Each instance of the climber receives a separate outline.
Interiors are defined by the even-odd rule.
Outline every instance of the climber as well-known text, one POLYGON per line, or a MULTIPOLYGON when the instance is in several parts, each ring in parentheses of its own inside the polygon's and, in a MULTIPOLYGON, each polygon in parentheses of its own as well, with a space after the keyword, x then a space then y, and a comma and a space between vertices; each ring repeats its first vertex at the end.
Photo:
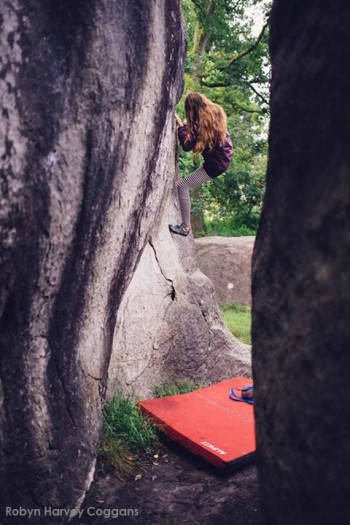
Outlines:
POLYGON ((169 225, 170 232, 186 237, 190 231, 190 219, 191 203, 189 194, 190 190, 215 178, 226 171, 231 161, 233 154, 233 148, 230 135, 227 130, 227 117, 222 107, 208 99, 205 95, 198 93, 190 93, 185 99, 185 111, 187 120, 183 121, 175 114, 179 141, 184 151, 193 151, 194 155, 202 154, 204 161, 202 166, 180 181, 177 186, 182 220, 180 225, 169 225))

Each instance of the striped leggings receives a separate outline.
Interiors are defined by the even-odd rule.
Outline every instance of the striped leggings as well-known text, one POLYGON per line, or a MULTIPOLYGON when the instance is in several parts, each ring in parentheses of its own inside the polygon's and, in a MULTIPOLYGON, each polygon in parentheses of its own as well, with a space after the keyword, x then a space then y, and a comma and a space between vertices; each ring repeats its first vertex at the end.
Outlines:
POLYGON ((189 175, 189 176, 183 179, 179 182, 177 187, 178 189, 179 201, 182 219, 182 223, 190 225, 191 200, 190 199, 190 190, 207 182, 211 179, 203 168, 204 167, 200 167, 189 175))

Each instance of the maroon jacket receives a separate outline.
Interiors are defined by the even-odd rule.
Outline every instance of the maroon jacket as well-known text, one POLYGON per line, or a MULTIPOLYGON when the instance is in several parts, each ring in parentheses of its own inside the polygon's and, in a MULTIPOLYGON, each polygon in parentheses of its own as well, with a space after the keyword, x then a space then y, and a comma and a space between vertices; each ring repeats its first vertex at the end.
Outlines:
MULTIPOLYGON (((233 151, 234 151, 231 138, 229 133, 226 133, 226 137, 223 145, 217 145, 211 150, 206 147, 202 153, 204 160, 203 167, 206 172, 211 178, 215 178, 227 170, 231 162, 233 155, 233 151)), ((186 124, 178 128, 178 137, 181 145, 184 151, 190 151, 194 148, 198 138, 195 133, 191 136, 189 141, 185 143, 186 136, 188 131, 188 126, 186 124)))

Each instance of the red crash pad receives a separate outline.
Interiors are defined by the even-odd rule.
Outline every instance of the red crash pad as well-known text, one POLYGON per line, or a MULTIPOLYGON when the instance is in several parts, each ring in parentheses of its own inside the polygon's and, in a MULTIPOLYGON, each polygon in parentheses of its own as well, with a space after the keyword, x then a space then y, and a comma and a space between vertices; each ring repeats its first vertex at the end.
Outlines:
POLYGON ((229 400, 230 389, 253 384, 244 377, 236 377, 195 391, 191 393, 141 401, 140 405, 142 412, 153 420, 165 434, 191 451, 221 469, 231 469, 238 468, 252 462, 255 453, 254 407, 244 402, 229 400))

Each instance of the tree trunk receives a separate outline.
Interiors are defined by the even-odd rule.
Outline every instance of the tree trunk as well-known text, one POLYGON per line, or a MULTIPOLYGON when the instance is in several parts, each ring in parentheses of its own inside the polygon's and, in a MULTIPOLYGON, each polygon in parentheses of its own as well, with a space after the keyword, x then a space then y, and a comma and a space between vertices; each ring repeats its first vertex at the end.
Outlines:
POLYGON ((201 79, 203 71, 203 62, 207 44, 207 35, 200 22, 196 21, 195 29, 194 34, 194 40, 192 53, 194 57, 194 68, 192 78, 195 84, 199 86, 201 85, 201 79))
POLYGON ((241 367, 248 371, 249 355, 225 330, 212 295, 212 285, 195 267, 190 239, 173 239, 168 230, 168 217, 175 218, 173 189, 175 174, 175 129, 173 109, 182 92, 184 46, 179 1, 105 0, 60 0, 14 0, 0 5, 2 71, 0 77, 2 107, 0 144, 1 152, 0 348, 1 496, 4 506, 42 509, 35 523, 55 523, 56 518, 43 515, 44 507, 72 509, 80 504, 93 476, 101 424, 101 410, 106 397, 121 388, 149 393, 156 382, 181 375, 203 378, 219 378, 241 367))
POLYGON ((253 266, 253 366, 256 391, 256 421, 259 456, 259 475, 267 525, 304 525, 340 523, 350 523, 350 455, 349 451, 350 419, 350 329, 350 275, 349 270, 350 248, 350 100, 349 96, 350 72, 348 66, 350 59, 350 8, 347 2, 313 2, 275 0, 271 16, 271 36, 270 45, 272 68, 270 145, 266 197, 255 248, 253 266))

